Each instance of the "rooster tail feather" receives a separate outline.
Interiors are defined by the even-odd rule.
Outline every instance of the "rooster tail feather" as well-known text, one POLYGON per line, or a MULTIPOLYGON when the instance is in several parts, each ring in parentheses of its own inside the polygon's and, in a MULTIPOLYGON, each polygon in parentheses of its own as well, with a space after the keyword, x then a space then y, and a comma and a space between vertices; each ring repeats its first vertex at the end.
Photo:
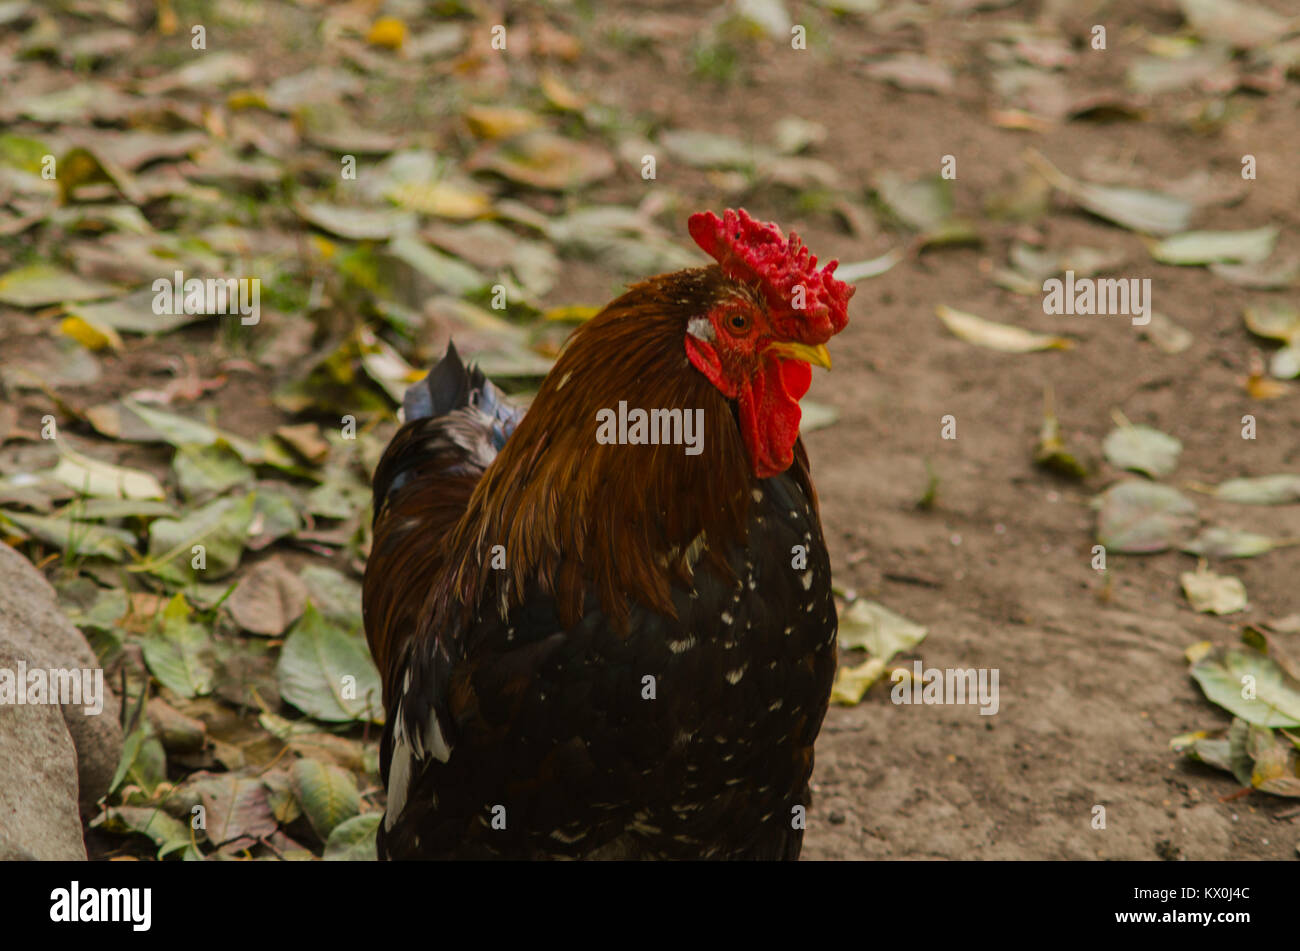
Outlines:
POLYGON ((419 610, 431 581, 441 569, 443 542, 465 512, 475 487, 522 416, 476 366, 466 366, 452 345, 424 379, 408 388, 403 401, 406 419, 390 441, 373 476, 373 540, 364 582, 365 625, 367 637, 384 681, 385 704, 391 701, 399 687, 397 660, 420 622, 419 610))
POLYGON ((453 342, 449 342, 446 353, 424 379, 410 387, 404 395, 403 404, 406 420, 442 416, 464 407, 473 407, 492 419, 493 448, 499 450, 517 425, 523 413, 506 403, 501 392, 477 366, 464 364, 453 342))

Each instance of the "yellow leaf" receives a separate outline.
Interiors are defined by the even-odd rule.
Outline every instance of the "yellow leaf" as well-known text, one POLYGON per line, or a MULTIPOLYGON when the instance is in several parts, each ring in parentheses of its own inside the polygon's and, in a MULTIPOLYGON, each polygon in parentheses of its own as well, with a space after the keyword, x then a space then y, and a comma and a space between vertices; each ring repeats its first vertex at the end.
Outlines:
POLYGON ((870 658, 862 664, 851 667, 841 667, 837 670, 832 690, 831 701, 843 705, 855 705, 860 702, 866 692, 881 676, 885 672, 886 666, 884 661, 878 658, 870 658))
POLYGON ((542 91, 550 105, 559 110, 566 111, 581 111, 586 105, 586 100, 563 83, 550 71, 540 74, 539 83, 542 91))
POLYGON ((171 4, 171 0, 157 0, 157 24, 160 33, 165 36, 170 36, 175 34, 178 28, 178 20, 171 4))
POLYGON ((250 89, 233 92, 227 97, 226 107, 232 111, 250 109, 259 109, 268 110, 269 106, 262 91, 250 89))
POLYGON ((1213 645, 1210 641, 1201 641, 1188 646, 1184 652, 1185 657, 1189 664, 1195 664, 1208 654, 1211 650, 1213 645))
POLYGON ((541 317, 545 320, 551 321, 581 323, 590 319, 600 312, 601 308, 592 306, 571 305, 553 308, 544 312, 541 317))
POLYGON ((122 340, 116 331, 110 326, 90 321, 78 316, 68 316, 60 323, 60 332, 93 351, 108 349, 119 350, 122 345, 122 340))
POLYGON ((463 116, 472 133, 479 138, 490 140, 508 138, 540 128, 544 123, 538 116, 527 110, 508 107, 480 106, 472 106, 465 111, 463 116))
POLYGON ((311 239, 317 251, 324 260, 329 260, 334 257, 337 250, 335 243, 321 235, 312 234, 311 239))
POLYGON ((440 217, 455 219, 465 219, 479 217, 491 210, 491 204, 487 195, 479 190, 460 186, 445 182, 439 182, 431 184, 407 183, 396 186, 387 193, 387 197, 402 208, 440 217))
POLYGON ((365 38, 369 44, 395 50, 401 49, 407 38, 407 28, 403 20, 391 17, 385 17, 375 21, 365 38))
POLYGON ((1069 349, 1075 344, 1067 338, 1036 333, 1020 327, 992 322, 978 316, 941 305, 935 309, 937 314, 951 332, 959 338, 982 347, 1004 352, 1023 353, 1051 349, 1069 349))
POLYGON ((1289 392, 1289 387, 1286 383, 1265 377, 1262 372, 1255 371, 1242 380, 1243 386, 1250 397, 1259 400, 1265 400, 1278 398, 1289 392))

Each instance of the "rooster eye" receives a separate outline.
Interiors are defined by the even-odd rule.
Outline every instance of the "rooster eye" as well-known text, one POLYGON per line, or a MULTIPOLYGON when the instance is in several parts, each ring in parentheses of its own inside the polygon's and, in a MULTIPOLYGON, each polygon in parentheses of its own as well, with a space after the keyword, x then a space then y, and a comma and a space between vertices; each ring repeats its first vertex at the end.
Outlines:
POLYGON ((729 327, 733 332, 742 333, 748 329, 749 325, 749 321, 747 315, 742 312, 735 312, 726 319, 729 327))

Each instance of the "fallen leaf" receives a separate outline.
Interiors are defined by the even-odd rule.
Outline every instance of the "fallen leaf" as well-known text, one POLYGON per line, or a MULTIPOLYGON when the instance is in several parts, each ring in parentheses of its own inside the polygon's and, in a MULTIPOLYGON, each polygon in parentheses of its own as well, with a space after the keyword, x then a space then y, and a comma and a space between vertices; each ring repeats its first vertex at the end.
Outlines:
POLYGON ((308 715, 326 722, 345 722, 368 719, 378 723, 381 718, 381 693, 378 673, 361 636, 347 634, 320 614, 310 602, 286 638, 277 669, 277 676, 283 698, 308 715))
POLYGON ((118 293, 118 289, 110 285, 84 279, 68 271, 48 264, 34 263, 11 270, 0 276, 0 302, 23 308, 33 308, 66 302, 82 301, 108 297, 118 293))
POLYGON ((1239 579, 1229 576, 1221 576, 1207 570, 1203 562, 1196 572, 1184 572, 1180 574, 1180 582, 1191 606, 1195 611, 1220 615, 1244 611, 1248 605, 1244 586, 1239 579))
POLYGON ((1045 394, 1044 417, 1034 457, 1035 464, 1065 477, 1080 480, 1087 478, 1088 470, 1067 448, 1062 437, 1060 422, 1055 413, 1052 391, 1048 389, 1045 394))
POLYGON ((1221 527, 1207 527, 1196 538, 1182 547, 1183 552, 1207 558, 1238 558, 1253 557, 1270 551, 1282 544, 1293 544, 1294 542, 1278 542, 1267 536, 1238 529, 1221 527))
POLYGON ((1300 685, 1286 675, 1277 663, 1257 650, 1244 646, 1218 647, 1193 666, 1191 673, 1208 699, 1245 721, 1259 726, 1288 728, 1300 726, 1300 685))
POLYGON ((941 305, 935 309, 938 316, 955 336, 970 343, 990 349, 1012 353, 1025 353, 1050 349, 1068 349, 1074 346, 1074 342, 1065 337, 1040 334, 1019 327, 992 322, 972 314, 941 305))
POLYGON ((183 584, 193 581, 215 580, 231 573, 238 567, 253 519, 255 496, 251 493, 242 497, 219 498, 190 512, 180 519, 158 518, 149 527, 149 557, 144 563, 130 567, 132 571, 146 571, 173 583, 183 584))
POLYGON ((865 71, 869 77, 887 82, 901 89, 948 94, 955 90, 955 81, 951 68, 937 61, 914 53, 903 53, 887 59, 868 64, 865 71))
POLYGON ((1225 41, 1240 49, 1249 49, 1274 43, 1294 28, 1294 22, 1267 9, 1239 0, 1179 0, 1179 5, 1186 20, 1202 39, 1225 41))
POLYGON ((336 827, 359 813, 360 797, 352 774, 334 765, 305 759, 294 763, 290 770, 291 786, 303 811, 321 841, 327 841, 336 827))
POLYGON ((394 50, 400 50, 407 40, 408 32, 405 22, 395 17, 382 17, 373 23, 366 35, 366 42, 372 45, 394 50))
POLYGON ((162 499, 165 495, 162 487, 152 475, 143 471, 117 466, 87 457, 60 445, 60 461, 49 474, 51 478, 85 495, 102 498, 141 500, 146 499, 162 499))
POLYGON ((1136 231, 1160 235, 1167 235, 1185 232, 1196 207, 1192 202, 1166 194, 1132 187, 1102 185, 1074 179, 1063 173, 1037 151, 1031 149, 1026 154, 1026 160, 1054 187, 1066 194, 1087 211, 1121 226, 1136 231))
POLYGON ((211 639, 204 627, 191 619, 191 612, 184 595, 178 593, 168 604, 163 613, 161 633, 143 639, 141 643, 144 659, 154 677, 164 686, 183 697, 190 698, 211 693, 214 685, 216 673, 211 639))
POLYGON ((1151 246, 1152 257, 1163 263, 1178 265, 1202 265, 1216 262, 1257 263, 1266 259, 1272 252, 1279 232, 1277 228, 1267 227, 1248 231, 1195 231, 1174 235, 1151 246))
POLYGON ((1300 502, 1300 475, 1290 474, 1278 474, 1266 476, 1237 478, 1226 480, 1211 491, 1217 498, 1227 501, 1249 504, 1264 505, 1286 504, 1300 502))
POLYGON ((869 688, 883 675, 887 668, 885 661, 875 657, 870 657, 861 664, 854 666, 841 666, 837 669, 831 692, 831 702, 843 705, 855 705, 859 703, 869 688))
POLYGON ((327 861, 367 861, 372 862, 377 860, 376 843, 376 831, 382 816, 377 812, 354 816, 336 825, 329 834, 322 858, 327 861))
POLYGON ((225 606, 240 627, 255 634, 278 638, 303 613, 307 600, 307 590, 300 578, 277 559, 269 559, 258 564, 242 575, 234 591, 226 601, 225 606))
POLYGON ((578 142, 544 130, 539 130, 502 143, 466 164, 468 170, 484 169, 492 171, 515 183, 542 190, 565 191, 577 189, 609 177, 616 169, 611 155, 601 147, 587 142, 578 142))
POLYGON ((1128 480, 1112 486, 1093 501, 1098 510, 1098 541, 1108 550, 1127 553, 1151 553, 1163 551, 1177 544, 1196 524, 1196 507, 1185 495, 1171 487, 1141 480, 1128 480))
POLYGON ((181 494, 190 500, 204 499, 224 493, 238 486, 244 486, 253 481, 254 474, 235 451, 220 442, 210 445, 184 444, 178 448, 173 460, 173 468, 181 494))
POLYGON ((1175 470, 1183 445, 1177 439, 1145 425, 1119 425, 1107 435, 1102 445, 1107 459, 1114 467, 1141 472, 1153 478, 1158 478, 1169 475, 1175 470))
POLYGON ((852 283, 882 275, 891 269, 904 258, 904 253, 898 249, 894 249, 876 258, 855 262, 842 263, 837 268, 835 278, 848 283, 852 283))
POLYGON ((853 602, 840 618, 838 640, 839 646, 844 650, 865 649, 875 657, 887 663, 896 654, 910 649, 920 643, 927 635, 928 629, 912 622, 876 602, 862 599, 853 602))
POLYGON ((1190 332, 1159 312, 1152 312, 1150 322, 1140 330, 1141 335, 1150 340, 1161 351, 1168 354, 1177 354, 1183 352, 1191 346, 1194 338, 1190 332))

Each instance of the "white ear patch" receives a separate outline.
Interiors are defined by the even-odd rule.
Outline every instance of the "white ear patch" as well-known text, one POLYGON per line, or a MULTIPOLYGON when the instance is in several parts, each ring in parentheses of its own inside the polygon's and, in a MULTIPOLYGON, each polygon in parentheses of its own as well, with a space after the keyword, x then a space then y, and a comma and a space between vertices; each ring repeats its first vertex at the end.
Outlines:
POLYGON ((706 317, 694 317, 689 320, 687 328, 689 334, 703 341, 712 342, 715 340, 715 334, 713 326, 710 320, 706 317))

